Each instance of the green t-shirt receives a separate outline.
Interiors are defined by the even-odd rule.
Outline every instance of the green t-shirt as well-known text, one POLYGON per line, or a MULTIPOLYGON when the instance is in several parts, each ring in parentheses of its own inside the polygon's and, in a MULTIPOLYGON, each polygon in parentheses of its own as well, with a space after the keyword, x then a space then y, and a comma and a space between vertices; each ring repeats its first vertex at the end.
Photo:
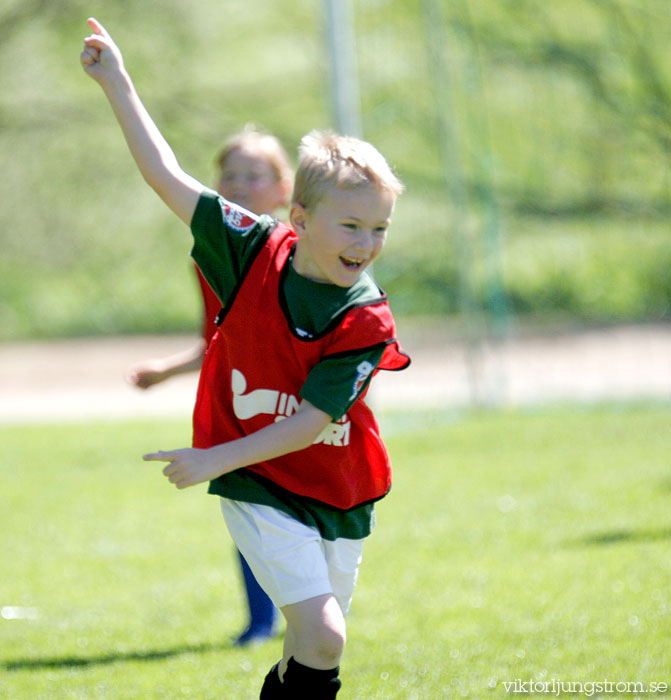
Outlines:
MULTIPOLYGON (((275 220, 265 215, 258 217, 236 207, 211 190, 205 190, 199 201, 191 224, 194 240, 192 255, 201 272, 221 301, 224 310, 229 309, 257 253, 276 225, 275 220)), ((325 539, 333 540, 339 537, 358 539, 369 535, 374 517, 373 504, 367 504, 343 511, 320 502, 296 496, 266 479, 246 469, 239 469, 211 482, 209 492, 231 499, 273 506, 309 525, 317 528, 325 539)), ((322 334, 349 308, 379 299, 381 292, 368 273, 364 272, 354 286, 347 288, 312 281, 296 273, 290 258, 284 271, 280 303, 298 336, 313 337, 322 334)), ((384 349, 379 348, 347 356, 325 359, 312 368, 300 392, 300 396, 336 420, 344 415, 367 385, 362 386, 358 395, 352 398, 351 392, 358 365, 364 360, 377 367, 384 349)))

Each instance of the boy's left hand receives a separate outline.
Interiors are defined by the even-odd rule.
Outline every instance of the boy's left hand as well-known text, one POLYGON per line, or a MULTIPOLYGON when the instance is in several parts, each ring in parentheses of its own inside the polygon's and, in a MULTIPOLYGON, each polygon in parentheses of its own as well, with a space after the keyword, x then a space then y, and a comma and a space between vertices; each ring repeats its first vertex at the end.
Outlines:
POLYGON ((180 490, 212 479, 222 474, 225 470, 220 460, 215 459, 211 451, 206 449, 190 448, 168 451, 161 451, 144 455, 143 460, 148 461, 161 461, 170 463, 163 470, 163 474, 180 490))
POLYGON ((90 17, 87 21, 93 33, 84 39, 84 49, 80 56, 80 61, 86 73, 103 85, 113 76, 118 74, 124 69, 122 55, 112 38, 100 22, 90 17))

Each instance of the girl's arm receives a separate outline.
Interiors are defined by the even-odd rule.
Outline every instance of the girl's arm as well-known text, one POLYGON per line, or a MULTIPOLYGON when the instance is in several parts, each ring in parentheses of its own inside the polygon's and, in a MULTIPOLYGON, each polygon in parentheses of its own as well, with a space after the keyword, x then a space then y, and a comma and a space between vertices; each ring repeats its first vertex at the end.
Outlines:
POLYGON ((147 360, 132 367, 126 376, 129 383, 141 389, 147 389, 174 376, 202 369, 206 347, 205 341, 201 340, 198 344, 189 349, 162 359, 153 359, 147 360))
POLYGON ((232 471, 309 447, 332 420, 330 416, 303 399, 297 412, 291 416, 244 437, 206 449, 188 448, 170 451, 160 451, 143 456, 146 461, 166 461, 170 463, 163 470, 164 475, 180 489, 203 482, 232 471))
POLYGON ((142 103, 124 66, 121 53, 109 34, 97 20, 90 18, 87 22, 94 33, 84 39, 84 49, 79 59, 85 71, 101 85, 119 123, 133 157, 145 180, 186 224, 190 225, 197 203, 204 186, 181 169, 172 150, 161 134, 142 103))

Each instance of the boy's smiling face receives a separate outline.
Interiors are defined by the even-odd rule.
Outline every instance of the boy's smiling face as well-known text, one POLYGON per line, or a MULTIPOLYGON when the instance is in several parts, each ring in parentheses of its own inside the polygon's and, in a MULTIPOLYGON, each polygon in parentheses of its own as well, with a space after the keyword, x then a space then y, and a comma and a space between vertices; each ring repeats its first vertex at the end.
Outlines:
POLYGON ((363 270, 378 256, 384 245, 395 202, 395 195, 387 190, 381 190, 372 185, 351 189, 329 188, 313 209, 307 211, 302 205, 294 204, 291 209, 291 221, 299 238, 292 265, 298 274, 318 282, 334 284, 341 287, 349 287, 355 284, 363 270))

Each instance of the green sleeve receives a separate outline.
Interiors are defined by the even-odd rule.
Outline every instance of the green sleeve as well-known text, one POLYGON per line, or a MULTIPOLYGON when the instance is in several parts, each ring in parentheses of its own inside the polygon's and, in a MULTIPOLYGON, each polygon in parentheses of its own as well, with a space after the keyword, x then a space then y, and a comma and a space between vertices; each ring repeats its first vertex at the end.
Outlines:
POLYGON ((224 306, 235 291, 249 264, 260 247, 266 240, 275 222, 270 216, 257 216, 228 202, 212 190, 205 189, 199 200, 191 224, 194 243, 191 254, 206 280, 224 306), (234 228, 229 224, 231 209, 244 217, 245 227, 234 228))
POLYGON ((328 414, 336 421, 345 414, 368 386, 384 352, 384 345, 352 354, 342 355, 324 359, 312 368, 300 392, 301 397, 328 414))

